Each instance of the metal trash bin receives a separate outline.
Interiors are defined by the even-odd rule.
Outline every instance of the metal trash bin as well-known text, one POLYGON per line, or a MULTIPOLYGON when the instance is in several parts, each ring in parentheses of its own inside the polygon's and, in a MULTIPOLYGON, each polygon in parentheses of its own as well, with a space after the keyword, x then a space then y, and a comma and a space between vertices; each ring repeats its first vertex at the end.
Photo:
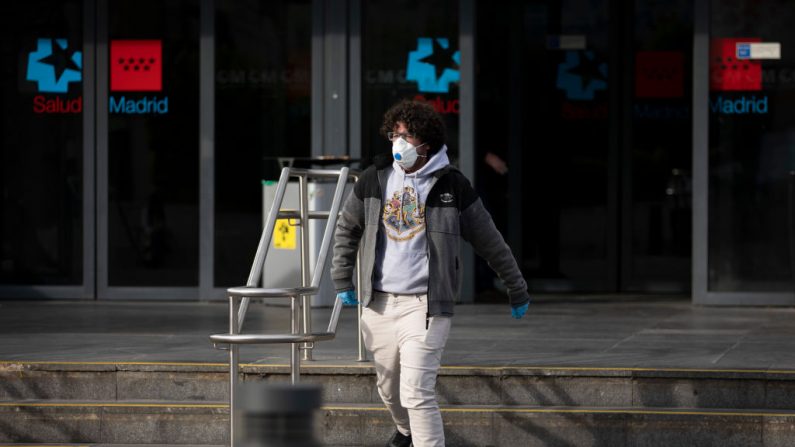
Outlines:
MULTIPOLYGON (((299 228, 291 225, 288 219, 279 219, 274 230, 271 246, 263 270, 262 284, 266 288, 289 288, 301 283, 300 240, 301 236, 299 228)), ((336 185, 334 181, 314 180, 307 183, 309 209, 326 211, 330 208, 336 185)), ((320 165, 325 167, 335 164, 350 164, 353 160, 347 157, 279 157, 273 159, 283 166, 293 167, 294 164, 307 164, 313 167, 320 165)), ((326 270, 321 281, 318 294, 311 297, 311 307, 332 307, 336 298, 336 293, 329 273, 331 263, 329 259, 326 266, 326 270)), ((312 219, 309 224, 310 258, 309 265, 315 265, 326 225, 326 219, 312 219)), ((263 228, 267 222, 268 214, 274 199, 278 182, 262 180, 263 211, 263 228)), ((297 180, 288 183, 282 208, 299 210, 299 189, 297 180)), ((352 185, 347 185, 344 197, 352 190, 352 185)))

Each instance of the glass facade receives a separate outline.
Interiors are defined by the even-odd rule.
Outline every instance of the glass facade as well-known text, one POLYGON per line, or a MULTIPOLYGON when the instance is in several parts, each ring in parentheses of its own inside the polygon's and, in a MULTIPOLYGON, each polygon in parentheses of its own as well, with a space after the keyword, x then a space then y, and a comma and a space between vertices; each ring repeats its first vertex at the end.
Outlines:
POLYGON ((312 12, 310 1, 266 1, 243 3, 233 0, 216 1, 215 28, 216 67, 215 72, 215 236, 214 283, 216 287, 229 287, 245 283, 262 229, 262 181, 278 180, 280 168, 279 157, 306 157, 310 156, 311 116, 311 58, 312 12))
MULTIPOLYGON (((167 291, 179 289, 179 296, 213 300, 246 279, 262 227, 263 183, 277 178, 281 164, 320 155, 348 155, 368 166, 376 154, 387 154, 391 146, 378 132, 385 110, 400 99, 427 101, 445 117, 451 160, 467 173, 518 259, 532 291, 613 293, 664 292, 731 295, 742 304, 762 303, 773 294, 781 304, 795 281, 795 113, 795 60, 787 50, 795 35, 787 32, 795 7, 785 0, 773 0, 763 9, 753 0, 521 0, 493 3, 478 0, 319 2, 307 0, 143 0, 131 3, 114 0, 34 0, 13 3, 0 19, 6 38, 2 41, 0 153, 0 296, 10 296, 26 286, 37 296, 72 298, 78 289, 88 298, 168 298, 167 291)), ((471 267, 474 286, 463 300, 489 301, 501 287, 483 261, 471 267)))
POLYGON ((412 99, 429 102, 446 120, 449 156, 454 160, 458 151, 459 79, 460 52, 458 48, 458 2, 454 0, 427 2, 415 0, 387 1, 376 0, 362 2, 363 9, 362 16, 362 156, 364 165, 368 165, 373 156, 380 153, 389 153, 391 146, 378 132, 385 112, 390 106, 402 99, 412 99))
POLYGON ((795 230, 793 219, 795 168, 795 55, 790 50, 795 43, 791 27, 795 14, 795 4, 782 0, 769 1, 761 8, 753 1, 723 0, 711 2, 710 28, 709 147, 709 229, 708 286, 710 291, 727 292, 791 292, 795 281, 793 265, 795 230))
MULTIPOLYGON (((587 9, 576 1, 552 2, 532 0, 508 4, 479 2, 477 16, 496 18, 479 25, 476 73, 476 185, 501 230, 505 233, 534 288, 544 290, 687 292, 690 285, 690 161, 692 81, 692 6, 687 1, 667 2, 663 9, 656 2, 636 0, 632 8, 615 8, 610 1, 592 1, 587 9)), ((485 262, 478 262, 478 289, 489 290, 494 278, 485 262)))
POLYGON ((129 287, 198 286, 199 241, 198 182, 199 62, 198 0, 161 1, 143 0, 135 2, 109 2, 109 16, 108 193, 108 285, 129 287))
POLYGON ((626 183, 621 188, 628 197, 623 244, 626 267, 623 280, 625 290, 651 290, 685 292, 690 289, 692 229, 692 101, 693 19, 692 0, 667 1, 663 9, 658 1, 636 0, 633 15, 633 45, 631 50, 634 61, 630 109, 631 123, 627 136, 629 150, 626 183))
POLYGON ((0 28, 4 30, 0 53, 4 62, 0 71, 0 114, 0 254, 0 284, 79 285, 83 282, 83 87, 82 78, 83 46, 83 1, 32 1, 15 5, 13 15, 5 12, 0 16, 0 28))
MULTIPOLYGON (((609 108, 611 82, 609 76, 609 10, 607 1, 592 2, 592 8, 580 8, 572 1, 557 2, 528 1, 509 5, 495 2, 479 2, 478 17, 497 17, 499 21, 481 23, 477 69, 478 83, 476 165, 477 185, 499 224, 513 236, 512 245, 525 274, 535 287, 552 290, 564 289, 610 290, 608 248, 608 189, 610 129, 609 108), (509 39, 498 30, 511 30, 509 39)), ((481 264, 479 271, 488 276, 490 268, 481 264)))

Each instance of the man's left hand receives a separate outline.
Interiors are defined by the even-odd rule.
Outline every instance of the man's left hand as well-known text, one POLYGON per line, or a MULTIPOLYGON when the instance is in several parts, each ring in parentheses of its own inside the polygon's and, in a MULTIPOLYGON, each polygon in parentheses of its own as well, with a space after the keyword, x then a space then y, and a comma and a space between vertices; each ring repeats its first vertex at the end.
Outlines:
POLYGON ((516 319, 521 319, 525 314, 528 308, 529 304, 530 303, 524 303, 524 304, 516 306, 512 306, 512 310, 511 313, 513 318, 516 319))

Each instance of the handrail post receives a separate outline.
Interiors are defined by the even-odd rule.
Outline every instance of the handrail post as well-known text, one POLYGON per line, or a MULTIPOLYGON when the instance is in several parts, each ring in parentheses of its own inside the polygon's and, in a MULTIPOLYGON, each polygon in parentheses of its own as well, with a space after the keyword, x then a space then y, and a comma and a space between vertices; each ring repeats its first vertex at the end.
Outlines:
MULTIPOLYGON (((309 234, 310 230, 309 219, 308 188, 308 177, 302 174, 299 178, 299 213, 300 211, 301 247, 300 258, 301 262, 302 286, 305 287, 309 286, 311 282, 310 261, 310 249, 309 234)), ((312 330, 311 323, 311 296, 305 295, 301 297, 303 307, 303 333, 307 334, 311 334, 312 330)), ((303 360, 312 361, 311 343, 306 343, 301 346, 303 353, 303 360)))
POLYGON ((357 307, 357 315, 358 329, 357 333, 358 351, 358 357, 357 361, 362 362, 367 361, 367 356, 364 344, 363 334, 362 317, 363 309, 361 291, 362 293, 361 287, 363 278, 362 273, 361 264, 362 252, 363 250, 361 246, 360 247, 357 256, 356 270, 357 280, 357 286, 359 289, 359 303, 357 307))
MULTIPOLYGON (((230 428, 229 432, 230 438, 230 447, 235 447, 235 429, 234 410, 236 399, 235 394, 238 382, 239 346, 236 344, 229 344, 229 351, 230 379, 229 385, 230 385, 229 391, 230 395, 229 404, 229 418, 230 428)), ((234 335, 238 333, 238 315, 235 308, 236 296, 229 294, 229 331, 230 335, 234 335)))
MULTIPOLYGON (((300 363, 301 361, 299 349, 299 343, 291 343, 290 365, 291 369, 290 374, 292 384, 297 384, 300 379, 300 363)), ((291 334, 300 334, 300 301, 301 297, 294 295, 290 297, 291 301, 291 334)))
MULTIPOLYGON (((281 172, 275 196, 271 206, 267 221, 260 238, 252 267, 247 282, 247 286, 254 287, 261 282, 265 261, 268 252, 280 207, 283 201, 290 175, 290 168, 283 168, 281 172)), ((238 332, 242 330, 242 326, 248 306, 250 301, 248 297, 244 297, 241 301, 238 322, 238 332)))

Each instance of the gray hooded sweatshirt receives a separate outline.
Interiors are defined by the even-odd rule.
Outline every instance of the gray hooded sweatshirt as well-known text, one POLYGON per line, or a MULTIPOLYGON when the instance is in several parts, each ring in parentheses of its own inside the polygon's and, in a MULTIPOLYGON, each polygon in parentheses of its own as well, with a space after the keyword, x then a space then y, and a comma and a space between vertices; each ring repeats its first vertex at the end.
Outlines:
POLYGON ((391 172, 389 172, 383 199, 384 210, 381 219, 381 229, 377 241, 373 286, 374 290, 399 294, 427 294, 429 273, 428 264, 429 258, 425 219, 425 206, 430 189, 434 182, 433 173, 449 165, 447 147, 443 146, 441 150, 432 156, 426 165, 417 171, 407 175, 397 162, 393 162, 391 172))

